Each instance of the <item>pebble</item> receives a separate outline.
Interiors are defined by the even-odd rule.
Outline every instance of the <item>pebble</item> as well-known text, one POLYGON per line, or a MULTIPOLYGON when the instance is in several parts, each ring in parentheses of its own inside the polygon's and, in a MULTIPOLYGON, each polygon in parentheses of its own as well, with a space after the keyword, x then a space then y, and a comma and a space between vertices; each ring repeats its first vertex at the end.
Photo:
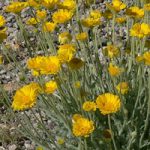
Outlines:
POLYGON ((17 147, 14 143, 12 146, 11 144, 8 148, 8 150, 16 150, 17 147))

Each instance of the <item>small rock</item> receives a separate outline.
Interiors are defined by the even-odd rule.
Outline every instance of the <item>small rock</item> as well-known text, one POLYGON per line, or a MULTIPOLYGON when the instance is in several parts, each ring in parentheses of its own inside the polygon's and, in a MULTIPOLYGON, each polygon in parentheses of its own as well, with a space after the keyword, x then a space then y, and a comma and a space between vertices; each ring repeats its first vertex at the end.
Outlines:
POLYGON ((12 145, 11 145, 7 148, 10 150, 16 150, 17 146, 14 144, 12 145))

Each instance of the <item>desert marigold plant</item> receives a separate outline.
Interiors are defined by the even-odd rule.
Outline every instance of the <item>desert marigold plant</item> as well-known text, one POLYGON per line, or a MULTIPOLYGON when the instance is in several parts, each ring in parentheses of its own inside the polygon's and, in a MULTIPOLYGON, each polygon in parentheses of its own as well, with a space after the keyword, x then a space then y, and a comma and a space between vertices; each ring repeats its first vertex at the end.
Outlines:
POLYGON ((130 2, 126 0, 98 0, 29 0, 23 1, 11 2, 3 8, 2 13, 4 16, 0 15, 0 103, 7 114, 11 113, 9 120, 5 119, 6 124, 11 122, 23 136, 34 142, 33 149, 46 150, 110 150, 108 149, 117 150, 150 150, 150 144, 149 140, 150 134, 150 69, 150 28, 149 5, 149 0, 134 0, 130 2), (14 33, 10 27, 10 20, 14 21, 13 28, 17 27, 14 33), (9 19, 9 15, 13 15, 14 19, 9 19), (6 78, 9 73, 12 78, 6 78))

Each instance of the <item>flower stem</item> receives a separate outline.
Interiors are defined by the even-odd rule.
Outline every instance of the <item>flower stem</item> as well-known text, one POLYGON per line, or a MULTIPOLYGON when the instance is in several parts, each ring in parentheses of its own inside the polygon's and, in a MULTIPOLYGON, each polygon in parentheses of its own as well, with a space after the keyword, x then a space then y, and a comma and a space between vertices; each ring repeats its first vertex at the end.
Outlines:
POLYGON ((111 133, 113 145, 115 150, 117 150, 117 149, 115 141, 113 131, 112 133, 111 122, 110 115, 108 115, 108 122, 109 128, 112 134, 111 133))

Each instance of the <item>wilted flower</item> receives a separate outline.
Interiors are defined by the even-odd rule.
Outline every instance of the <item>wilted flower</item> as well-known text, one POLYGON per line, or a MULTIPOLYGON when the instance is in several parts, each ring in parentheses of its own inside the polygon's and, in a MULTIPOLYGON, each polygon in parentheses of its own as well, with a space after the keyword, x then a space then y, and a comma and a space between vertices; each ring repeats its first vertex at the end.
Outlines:
POLYGON ((74 70, 79 69, 84 65, 84 63, 81 59, 77 58, 72 58, 69 62, 68 64, 70 68, 74 70))
POLYGON ((36 83, 31 83, 29 84, 24 86, 18 90, 16 92, 13 99, 12 108, 15 110, 23 110, 33 107, 35 105, 38 94, 40 88, 38 84, 36 83))
POLYGON ((81 82, 80 81, 76 81, 74 84, 75 89, 76 88, 80 88, 81 86, 81 82))
POLYGON ((119 66, 116 66, 111 63, 110 62, 108 69, 110 75, 113 76, 119 76, 122 72, 123 71, 122 68, 117 67, 119 66))
POLYGON ((57 142, 60 146, 61 145, 65 143, 65 140, 63 138, 59 137, 57 138, 57 142))
POLYGON ((142 18, 144 15, 144 10, 139 8, 140 7, 134 6, 132 7, 131 7, 126 10, 126 14, 131 17, 136 18, 142 18))
POLYGON ((28 6, 28 2, 12 2, 10 5, 6 6, 5 10, 6 12, 19 13, 25 8, 28 6))
POLYGON ((35 149, 38 150, 45 150, 40 146, 39 146, 35 149))
POLYGON ((65 45, 60 45, 58 51, 58 57, 62 63, 69 62, 73 57, 76 51, 75 46, 71 44, 63 44, 65 45))
POLYGON ((62 44, 69 43, 72 39, 72 37, 70 33, 68 32, 62 32, 64 33, 60 33, 58 38, 60 43, 62 44))
POLYGON ((0 30, 0 42, 1 42, 5 39, 7 38, 6 29, 7 28, 4 28, 0 30))
POLYGON ((30 58, 27 63, 28 68, 36 71, 40 73, 41 74, 57 74, 59 72, 60 68, 60 62, 57 56, 36 56, 38 57, 30 58))
POLYGON ((118 91, 118 92, 122 94, 126 94, 129 90, 129 86, 127 82, 120 82, 116 87, 116 88, 118 91))
POLYGON ((76 37, 77 40, 83 41, 87 40, 88 36, 89 35, 85 32, 82 32, 76 35, 76 37))
POLYGON ((0 66, 3 62, 3 57, 0 53, 0 66))
POLYGON ((102 14, 104 18, 105 17, 107 19, 112 19, 113 17, 113 15, 111 11, 109 10, 107 10, 102 14))
POLYGON ((119 98, 118 96, 111 93, 105 93, 103 94, 98 96, 96 100, 96 103, 98 108, 103 115, 109 114, 111 113, 115 113, 119 110, 121 105, 120 103, 121 103, 119 98))
POLYGON ((48 94, 51 94, 55 92, 57 89, 57 85, 56 81, 49 81, 48 83, 47 81, 44 87, 44 91, 48 94))
POLYGON ((106 140, 111 140, 112 136, 112 133, 110 129, 105 129, 103 132, 103 136, 105 139, 106 140))
POLYGON ((58 2, 58 0, 42 0, 41 2, 41 6, 42 5, 47 8, 50 9, 54 8, 55 6, 58 2))
POLYGON ((90 101, 86 101, 84 102, 82 107, 84 111, 96 111, 96 107, 97 109, 95 102, 90 101))
POLYGON ((76 1, 74 0, 63 0, 63 1, 58 3, 58 8, 62 9, 75 10, 76 6, 76 1))
POLYGON ((130 30, 130 36, 139 37, 137 38, 142 38, 146 36, 150 35, 150 25, 145 23, 140 23, 142 24, 138 23, 135 23, 137 24, 134 24, 132 28, 130 30))
POLYGON ((65 23, 71 19, 73 15, 74 14, 70 11, 66 9, 59 9, 58 11, 54 12, 52 16, 52 20, 56 23, 60 24, 65 23))
POLYGON ((72 131, 73 129, 73 134, 78 137, 88 137, 90 133, 91 134, 94 130, 95 129, 93 121, 91 121, 83 117, 79 117, 77 118, 75 119, 77 120, 73 120, 73 127, 72 131))
POLYGON ((56 27, 56 23, 50 22, 46 22, 44 23, 42 29, 43 27, 43 31, 48 32, 53 32, 54 31, 56 27))

